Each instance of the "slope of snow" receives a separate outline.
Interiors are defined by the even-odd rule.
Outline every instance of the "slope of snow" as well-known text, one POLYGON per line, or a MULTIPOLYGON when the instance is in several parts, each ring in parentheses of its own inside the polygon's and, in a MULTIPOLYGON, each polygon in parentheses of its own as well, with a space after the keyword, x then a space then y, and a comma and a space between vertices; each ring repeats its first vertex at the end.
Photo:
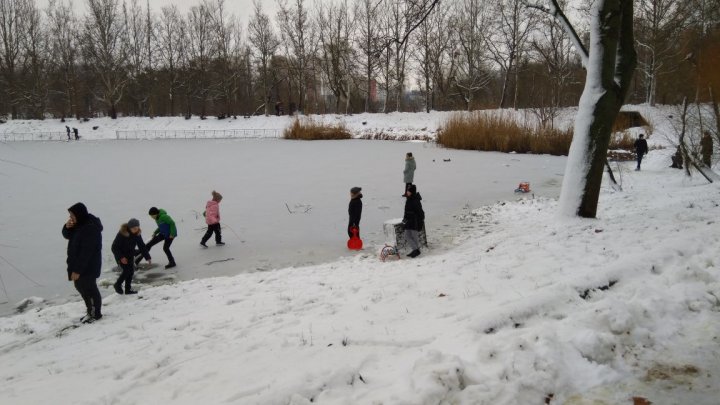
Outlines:
POLYGON ((630 404, 636 395, 658 404, 716 404, 720 393, 720 288, 718 273, 720 188, 684 178, 681 172, 666 168, 667 156, 654 150, 641 172, 622 170, 624 193, 603 190, 598 220, 557 219, 557 202, 550 199, 528 199, 485 207, 463 217, 468 232, 458 236, 451 251, 425 252, 417 259, 382 263, 371 250, 324 265, 193 281, 145 289, 136 297, 110 295, 105 302, 105 317, 96 324, 71 328, 84 310, 80 302, 34 310, 0 320, 0 398, 7 403, 39 404, 58 401, 80 404, 114 403, 371 404, 630 404))

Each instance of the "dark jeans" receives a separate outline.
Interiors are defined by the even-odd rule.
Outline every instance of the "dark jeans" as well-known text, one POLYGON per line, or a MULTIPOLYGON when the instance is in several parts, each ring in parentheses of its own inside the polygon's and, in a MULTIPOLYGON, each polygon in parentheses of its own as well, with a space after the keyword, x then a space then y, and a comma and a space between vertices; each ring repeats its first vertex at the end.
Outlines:
POLYGON ((124 264, 119 264, 120 268, 121 268, 122 272, 117 281, 116 285, 122 286, 123 282, 125 283, 125 288, 124 288, 126 292, 131 290, 132 279, 134 274, 135 268, 131 260, 128 264, 122 265, 124 264))
POLYGON ((222 243, 221 226, 218 222, 217 224, 208 225, 208 227, 207 231, 203 237, 201 241, 202 244, 204 244, 209 240, 213 233, 215 234, 215 239, 216 243, 222 243))
POLYGON ((175 264, 174 258, 170 250, 171 245, 175 238, 167 238, 161 234, 156 234, 146 245, 148 253, 152 247, 162 241, 164 241, 163 250, 168 258, 169 264, 175 264))
POLYGON ((640 170, 641 164, 643 158, 643 154, 639 153, 637 155, 637 170, 640 170))
POLYGON ((96 278, 92 276, 86 276, 82 275, 78 280, 74 281, 74 285, 76 289, 80 294, 84 301, 87 309, 88 314, 97 318, 101 316, 102 298, 96 282, 96 278))

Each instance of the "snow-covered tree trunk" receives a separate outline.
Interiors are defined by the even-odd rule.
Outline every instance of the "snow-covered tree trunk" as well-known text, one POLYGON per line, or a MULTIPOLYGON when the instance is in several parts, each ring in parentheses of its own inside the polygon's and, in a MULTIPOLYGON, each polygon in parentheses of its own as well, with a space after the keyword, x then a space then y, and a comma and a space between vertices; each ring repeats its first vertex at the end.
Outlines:
POLYGON ((560 198, 561 212, 566 215, 594 218, 596 214, 607 151, 614 122, 626 98, 633 77, 637 58, 634 46, 633 21, 633 0, 597 0, 591 9, 590 36, 590 47, 587 62, 587 77, 575 123, 573 140, 571 145, 560 198))

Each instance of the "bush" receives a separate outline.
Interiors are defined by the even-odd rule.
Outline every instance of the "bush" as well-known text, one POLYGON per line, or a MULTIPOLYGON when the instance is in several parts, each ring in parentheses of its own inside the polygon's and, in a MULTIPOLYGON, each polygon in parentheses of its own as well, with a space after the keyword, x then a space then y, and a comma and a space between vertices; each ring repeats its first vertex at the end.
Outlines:
POLYGON ((351 139, 352 136, 343 123, 332 125, 316 122, 311 120, 305 120, 295 119, 292 125, 286 129, 283 134, 284 139, 303 140, 338 140, 351 139))
POLYGON ((572 129, 562 130, 518 124, 513 117, 502 114, 488 114, 481 112, 468 113, 461 113, 451 116, 437 135, 437 143, 449 148, 484 151, 489 151, 561 155, 567 155, 572 138, 572 129))

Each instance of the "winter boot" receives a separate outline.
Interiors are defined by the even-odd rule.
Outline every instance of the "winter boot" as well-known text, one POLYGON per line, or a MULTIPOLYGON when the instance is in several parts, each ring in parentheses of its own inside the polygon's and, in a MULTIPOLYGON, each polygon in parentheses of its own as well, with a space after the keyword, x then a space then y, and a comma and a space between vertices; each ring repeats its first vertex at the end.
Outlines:
POLYGON ((138 292, 134 290, 125 290, 125 295, 133 295, 138 294, 138 292))
POLYGON ((201 241, 200 244, 203 248, 207 249, 208 247, 204 241, 201 241))
POLYGON ((417 249, 409 253, 407 256, 411 258, 414 258, 420 255, 421 252, 417 249))
POLYGON ((173 262, 168 264, 165 267, 165 269, 168 269, 176 267, 176 263, 173 262))
POLYGON ((122 295, 123 293, 123 291, 121 287, 120 283, 116 283, 112 286, 114 286, 114 290, 117 291, 115 292, 122 295))
POLYGON ((223 242, 216 242, 216 246, 223 246, 226 244, 223 242))

